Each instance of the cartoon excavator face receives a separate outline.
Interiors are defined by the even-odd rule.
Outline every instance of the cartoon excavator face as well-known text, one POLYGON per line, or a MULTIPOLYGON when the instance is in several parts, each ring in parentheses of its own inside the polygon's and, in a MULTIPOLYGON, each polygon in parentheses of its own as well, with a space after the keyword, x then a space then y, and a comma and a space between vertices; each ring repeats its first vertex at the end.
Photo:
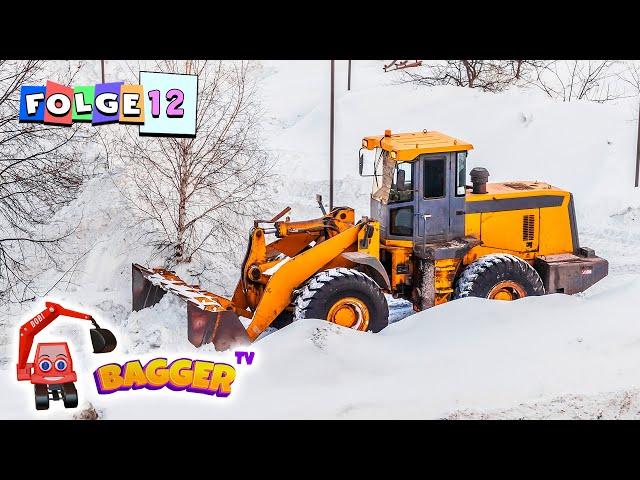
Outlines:
POLYGON ((32 379, 33 383, 37 383, 58 384, 76 381, 76 375, 73 369, 73 365, 68 346, 64 341, 57 343, 42 343, 37 346, 34 364, 34 373, 32 379))

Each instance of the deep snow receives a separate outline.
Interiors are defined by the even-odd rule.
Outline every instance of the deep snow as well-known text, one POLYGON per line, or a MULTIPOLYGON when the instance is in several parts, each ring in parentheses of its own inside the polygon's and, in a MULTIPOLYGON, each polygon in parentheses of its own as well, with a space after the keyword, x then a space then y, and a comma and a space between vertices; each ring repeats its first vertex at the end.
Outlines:
MULTIPOLYGON (((583 294, 572 297, 556 295, 509 303, 464 299, 404 318, 377 335, 358 333, 310 319, 265 336, 255 343, 256 365, 240 367, 232 395, 226 400, 170 390, 125 392, 98 396, 89 373, 96 366, 120 359, 166 357, 232 359, 231 354, 217 354, 208 347, 195 351, 186 340, 185 304, 168 296, 154 308, 130 314, 130 262, 153 263, 152 251, 139 244, 120 195, 122 166, 115 164, 111 171, 87 182, 78 200, 58 213, 55 218, 81 224, 70 244, 69 268, 75 264, 70 282, 64 281, 47 298, 88 311, 113 328, 120 342, 117 352, 102 356, 90 355, 86 331, 78 322, 63 320, 40 335, 37 340, 70 339, 78 366, 80 401, 90 401, 107 418, 476 418, 486 415, 522 417, 519 405, 537 405, 541 416, 562 417, 550 404, 561 398, 597 398, 635 389, 640 358, 640 334, 635 305, 640 289, 640 196, 633 188, 637 111, 636 99, 610 104, 554 102, 538 92, 514 89, 498 95, 451 87, 423 88, 391 84, 392 77, 382 73, 380 62, 354 62, 352 92, 346 92, 346 62, 338 62, 336 89, 336 204, 353 205, 358 216, 368 213, 370 180, 357 177, 357 153, 363 136, 385 131, 438 130, 474 143, 467 167, 484 166, 491 172, 490 180, 543 180, 574 192, 581 240, 610 261, 610 276, 583 294)), ((260 86, 266 113, 265 137, 278 163, 273 188, 274 211, 291 204, 291 218, 318 216, 314 193, 328 194, 328 62, 262 62, 260 86)), ((20 306, 10 305, 0 316, 0 377, 7 393, 0 401, 4 418, 68 418, 72 413, 55 402, 47 413, 34 411, 30 384, 15 381, 16 327, 43 306, 41 301, 20 306)), ((237 277, 233 259, 218 258, 223 282, 229 291, 237 277)), ((391 303, 392 318, 397 321, 411 312, 398 303, 391 303)), ((51 285, 61 273, 49 271, 39 279, 42 286, 51 285)))

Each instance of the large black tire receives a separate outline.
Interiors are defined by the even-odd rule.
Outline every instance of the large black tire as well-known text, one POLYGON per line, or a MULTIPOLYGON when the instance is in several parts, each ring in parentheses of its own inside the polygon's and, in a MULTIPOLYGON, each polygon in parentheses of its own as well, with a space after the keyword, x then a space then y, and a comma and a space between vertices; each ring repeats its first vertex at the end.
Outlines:
POLYGON ((65 408, 76 408, 78 404, 78 398, 77 391, 75 387, 74 383, 63 383, 62 386, 62 397, 65 408))
POLYGON ((49 407, 49 394, 47 385, 39 384, 34 384, 35 405, 37 410, 47 410, 49 407))
POLYGON ((273 321, 269 326, 277 329, 281 329, 291 324, 293 320, 293 312, 289 310, 285 310, 279 314, 273 321))
POLYGON ((453 299, 468 297, 495 298, 496 292, 501 290, 503 285, 506 293, 510 289, 514 291, 512 300, 518 299, 527 296, 539 296, 545 294, 544 284, 537 271, 525 261, 513 255, 507 254, 491 254, 480 258, 466 267, 456 281, 453 299))
POLYGON ((294 301, 295 308, 294 315, 294 321, 311 318, 326 319, 332 307, 338 302, 351 297, 358 299, 366 305, 369 319, 366 327, 366 331, 378 332, 388 325, 388 306, 384 295, 380 288, 372 278, 357 270, 340 267, 320 272, 307 281, 300 290, 294 301))

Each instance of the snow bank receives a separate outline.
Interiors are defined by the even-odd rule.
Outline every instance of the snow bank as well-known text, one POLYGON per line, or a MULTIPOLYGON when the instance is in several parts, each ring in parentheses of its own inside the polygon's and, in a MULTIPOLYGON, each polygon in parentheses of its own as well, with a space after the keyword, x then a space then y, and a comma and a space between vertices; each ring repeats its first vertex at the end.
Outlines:
POLYGON ((478 410, 463 409, 452 412, 445 418, 454 420, 469 419, 495 420, 500 419, 515 419, 532 420, 536 419, 557 420, 592 420, 596 419, 635 420, 640 419, 640 389, 631 389, 614 392, 606 392, 595 395, 564 395, 556 397, 551 400, 523 403, 516 406, 504 409, 478 410))
MULTIPOLYGON (((462 408, 480 411, 490 408, 507 408, 522 402, 533 402, 570 394, 594 395, 602 391, 615 391, 638 386, 640 330, 632 300, 640 295, 640 281, 635 280, 624 287, 587 296, 556 295, 526 299, 515 302, 500 302, 469 298, 450 303, 411 316, 390 326, 378 334, 356 332, 318 320, 299 321, 254 343, 255 363, 251 366, 240 366, 231 397, 222 399, 183 392, 159 391, 120 392, 101 397, 86 390, 87 399, 109 418, 443 418, 462 408)), ((231 353, 215 354, 210 350, 188 351, 170 343, 157 351, 171 359, 185 353, 190 358, 214 358, 221 361, 233 361, 231 353)), ((156 316, 159 320, 169 311, 162 301, 156 316)), ((131 353, 127 358, 139 358, 131 353)))

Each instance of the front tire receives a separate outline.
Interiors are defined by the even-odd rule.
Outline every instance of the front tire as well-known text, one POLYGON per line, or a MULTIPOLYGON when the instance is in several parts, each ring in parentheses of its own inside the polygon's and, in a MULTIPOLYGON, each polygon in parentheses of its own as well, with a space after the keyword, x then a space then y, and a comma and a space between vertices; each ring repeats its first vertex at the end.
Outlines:
POLYGON ((279 330, 289 325, 293 322, 294 316, 293 318, 294 312, 290 310, 285 310, 279 314, 272 322, 269 326, 275 328, 279 330))
POLYGON ((311 318, 323 319, 350 328, 362 331, 378 332, 388 325, 388 306, 383 293, 374 280, 362 272, 357 270, 340 267, 320 272, 312 277, 302 288, 295 300, 294 321, 311 318))
POLYGON ((545 295, 544 285, 537 271, 525 261, 513 255, 507 254, 491 254, 480 258, 466 267, 460 275, 456 282, 453 298, 476 297, 500 300, 515 300, 529 296, 545 295))
POLYGON ((47 410, 49 407, 49 393, 47 385, 41 384, 34 384, 35 405, 37 410, 47 410))
POLYGON ((63 383, 61 389, 62 387, 62 397, 65 408, 73 408, 77 407, 78 403, 78 398, 77 391, 75 387, 74 383, 63 383))

